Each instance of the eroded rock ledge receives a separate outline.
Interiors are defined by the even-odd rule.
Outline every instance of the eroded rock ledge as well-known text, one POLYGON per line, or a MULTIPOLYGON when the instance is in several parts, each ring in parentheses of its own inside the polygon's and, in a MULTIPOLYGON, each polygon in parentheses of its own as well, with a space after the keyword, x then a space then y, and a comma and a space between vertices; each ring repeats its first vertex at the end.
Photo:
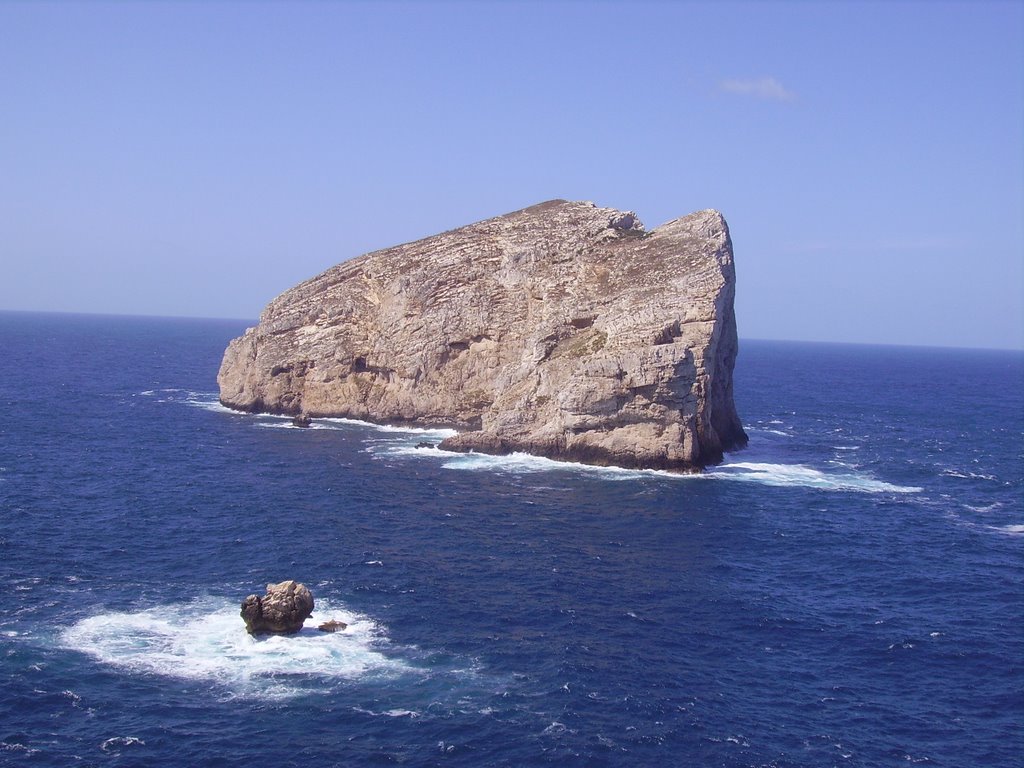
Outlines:
POLYGON ((737 351, 733 255, 727 224, 718 212, 705 209, 646 232, 635 214, 578 202, 554 200, 418 241, 351 259, 283 293, 268 305, 256 326, 228 345, 218 377, 222 404, 242 411, 348 417, 382 423, 454 426, 462 432, 442 442, 442 449, 499 453, 517 451, 601 465, 690 471, 721 460, 723 451, 744 446, 747 439, 733 405, 732 372, 737 351))

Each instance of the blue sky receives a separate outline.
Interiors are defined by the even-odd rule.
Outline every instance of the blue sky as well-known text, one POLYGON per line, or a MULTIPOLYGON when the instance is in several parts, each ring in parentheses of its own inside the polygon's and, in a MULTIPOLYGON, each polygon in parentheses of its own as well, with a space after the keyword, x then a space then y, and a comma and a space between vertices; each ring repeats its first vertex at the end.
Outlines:
POLYGON ((0 13, 0 309, 253 318, 274 295, 344 259, 553 198, 581 199, 638 212, 649 228, 699 208, 718 207, 731 224, 738 274, 737 313, 741 337, 1024 348, 1024 3, 617 3, 172 3, 54 4, 6 2, 0 13))

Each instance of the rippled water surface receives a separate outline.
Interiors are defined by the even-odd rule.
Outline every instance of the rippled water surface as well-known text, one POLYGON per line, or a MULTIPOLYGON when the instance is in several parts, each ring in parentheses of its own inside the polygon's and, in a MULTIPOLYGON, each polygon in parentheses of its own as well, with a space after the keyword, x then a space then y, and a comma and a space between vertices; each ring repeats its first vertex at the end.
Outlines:
POLYGON ((330 419, 302 431, 283 419, 232 413, 217 405, 215 376, 223 348, 242 322, 0 314, 0 577, 0 765, 67 765, 749 766, 1017 766, 1024 751, 1024 356, 1017 353, 744 342, 735 376, 738 406, 751 446, 702 476, 591 468, 523 456, 456 455, 414 446, 444 436, 330 419), (245 633, 237 610, 242 597, 284 577, 302 580, 316 595, 315 620, 345 620, 344 632, 255 639, 245 633))

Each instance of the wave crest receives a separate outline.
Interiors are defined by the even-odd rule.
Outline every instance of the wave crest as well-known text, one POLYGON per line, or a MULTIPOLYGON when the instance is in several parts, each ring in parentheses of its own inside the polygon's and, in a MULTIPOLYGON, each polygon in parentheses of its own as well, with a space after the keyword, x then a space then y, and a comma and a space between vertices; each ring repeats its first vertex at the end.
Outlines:
POLYGON ((875 479, 865 474, 852 472, 842 473, 829 473, 799 464, 792 465, 786 464, 746 462, 738 462, 720 465, 708 471, 708 476, 737 481, 754 482, 772 486, 817 488, 822 490, 873 493, 918 493, 924 489, 914 486, 900 486, 875 479))

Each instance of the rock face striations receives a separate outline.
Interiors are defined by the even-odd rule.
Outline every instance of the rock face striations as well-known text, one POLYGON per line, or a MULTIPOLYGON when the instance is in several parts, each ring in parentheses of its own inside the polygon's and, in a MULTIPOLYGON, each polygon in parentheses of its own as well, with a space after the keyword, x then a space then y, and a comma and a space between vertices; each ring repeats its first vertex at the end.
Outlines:
POLYGON ((552 458, 626 467, 692 470, 721 460, 723 451, 744 446, 747 440, 733 405, 732 372, 737 351, 732 247, 725 219, 713 209, 694 213, 647 232, 634 214, 580 202, 556 200, 345 262, 282 294, 267 306, 258 325, 228 345, 218 377, 221 403, 237 410, 311 416, 341 416, 378 422, 452 426, 462 431, 441 444, 444 449, 496 453, 524 451, 552 458))

